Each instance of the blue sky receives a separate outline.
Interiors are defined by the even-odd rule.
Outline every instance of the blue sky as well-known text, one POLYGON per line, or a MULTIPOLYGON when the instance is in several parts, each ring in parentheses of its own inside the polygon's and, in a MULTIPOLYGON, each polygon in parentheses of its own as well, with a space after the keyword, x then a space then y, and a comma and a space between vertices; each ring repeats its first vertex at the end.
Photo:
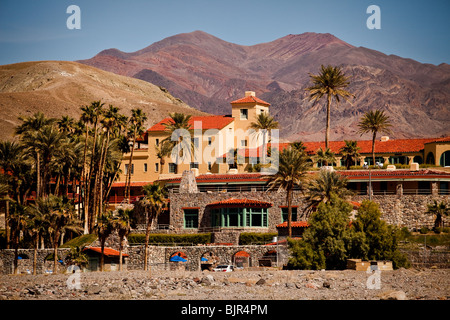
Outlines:
POLYGON ((0 0, 0 65, 26 61, 49 60, 76 60, 90 58, 103 49, 114 48, 127 52, 133 52, 172 35, 199 30, 207 32, 224 40, 243 45, 250 45, 271 41, 289 34, 300 34, 304 32, 330 33, 352 45, 365 47, 426 63, 439 64, 443 62, 450 64, 450 0, 411 1, 401 0, 390 1, 380 0, 325 0, 319 1, 283 0, 157 0, 129 0, 125 1, 83 0, 42 0, 38 1, 0 0), (78 5, 81 10, 81 30, 69 30, 65 24, 70 15, 65 12, 69 5, 78 5), (378 5, 381 10, 381 30, 369 30, 365 24, 370 15, 365 12, 369 5, 378 5))

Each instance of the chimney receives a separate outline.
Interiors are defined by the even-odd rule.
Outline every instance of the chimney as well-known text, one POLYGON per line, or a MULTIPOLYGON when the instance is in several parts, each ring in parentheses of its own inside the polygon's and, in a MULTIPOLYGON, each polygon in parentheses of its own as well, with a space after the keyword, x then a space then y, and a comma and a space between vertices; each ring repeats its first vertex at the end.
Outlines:
POLYGON ((245 91, 245 97, 251 96, 255 96, 255 92, 253 91, 245 91))
POLYGON ((382 136, 381 138, 381 142, 384 142, 389 141, 389 136, 382 136))

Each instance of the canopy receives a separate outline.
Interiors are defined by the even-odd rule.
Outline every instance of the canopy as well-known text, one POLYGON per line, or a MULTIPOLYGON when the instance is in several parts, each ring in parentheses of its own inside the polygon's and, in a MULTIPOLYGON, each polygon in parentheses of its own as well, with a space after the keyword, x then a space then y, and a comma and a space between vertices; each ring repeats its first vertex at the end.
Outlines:
POLYGON ((182 256, 174 255, 176 256, 172 256, 169 260, 169 261, 174 262, 185 262, 188 260, 181 257, 182 256))
POLYGON ((201 261, 208 261, 208 259, 204 257, 203 258, 202 256, 201 261))

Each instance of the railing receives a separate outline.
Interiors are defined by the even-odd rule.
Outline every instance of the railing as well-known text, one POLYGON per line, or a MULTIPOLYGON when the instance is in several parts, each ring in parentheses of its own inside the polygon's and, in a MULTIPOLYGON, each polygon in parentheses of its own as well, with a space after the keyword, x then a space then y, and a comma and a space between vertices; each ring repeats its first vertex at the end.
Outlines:
MULTIPOLYGON (((110 204, 117 204, 126 203, 126 199, 127 200, 125 196, 111 195, 113 196, 109 196, 109 200, 108 198, 110 204)), ((143 196, 144 195, 141 195, 137 196, 130 196, 129 198, 131 203, 135 201, 139 201, 143 196)))
MULTIPOLYGON (((244 186, 234 185, 213 185, 209 186, 198 186, 199 192, 210 193, 217 193, 224 192, 222 193, 231 192, 253 192, 277 191, 277 188, 271 189, 266 185, 248 185, 244 186)), ((179 193, 179 187, 174 187, 170 189, 173 193, 179 193)), ((297 191, 302 190, 297 185, 293 190, 297 191)))

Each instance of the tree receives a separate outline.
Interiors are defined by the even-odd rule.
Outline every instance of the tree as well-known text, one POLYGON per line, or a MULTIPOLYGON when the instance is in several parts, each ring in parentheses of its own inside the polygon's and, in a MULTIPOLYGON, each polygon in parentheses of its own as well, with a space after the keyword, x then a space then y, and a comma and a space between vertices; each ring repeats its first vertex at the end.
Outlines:
POLYGON ((144 197, 141 201, 145 209, 146 215, 146 229, 145 242, 144 265, 144 270, 148 269, 147 265, 148 255, 148 247, 150 231, 151 226, 153 221, 157 221, 158 217, 166 206, 166 202, 167 190, 162 183, 154 182, 154 183, 143 186, 144 197))
POLYGON ((307 206, 308 213, 317 209, 320 203, 324 202, 325 203, 329 202, 332 198, 334 194, 335 195, 343 199, 347 198, 349 196, 353 193, 346 188, 347 184, 347 179, 334 171, 321 170, 314 179, 309 180, 306 189, 305 193, 306 193, 305 201, 308 205, 307 206))
POLYGON ((120 208, 119 210, 118 208, 118 215, 116 219, 114 221, 114 229, 117 230, 119 238, 119 271, 122 271, 122 256, 124 244, 124 240, 125 238, 129 233, 131 228, 130 217, 130 212, 133 210, 125 209, 125 210, 120 208))
POLYGON ((336 196, 332 196, 331 201, 319 205, 316 212, 313 213, 308 221, 310 225, 303 234, 303 239, 298 242, 291 241, 290 246, 293 253, 292 257, 289 261, 288 266, 292 268, 305 269, 344 269, 346 265, 346 261, 348 257, 347 253, 351 247, 352 234, 349 225, 350 221, 351 205, 336 196))
POLYGON ((320 71, 317 75, 309 74, 313 85, 307 88, 310 94, 309 101, 314 101, 314 105, 316 103, 325 96, 327 97, 327 111, 326 124, 325 147, 329 148, 330 117, 331 104, 333 97, 339 105, 340 98, 342 98, 349 102, 349 97, 354 97, 354 95, 344 89, 349 85, 349 78, 345 76, 340 67, 334 67, 330 65, 326 66, 321 65, 320 71))
POLYGON ((345 144, 340 150, 340 152, 346 164, 346 169, 349 170, 352 163, 356 163, 357 160, 360 155, 358 151, 361 149, 357 146, 357 141, 348 140, 344 140, 345 144))
POLYGON ((163 141, 158 144, 160 145, 155 146, 156 155, 159 160, 160 164, 160 173, 162 173, 163 167, 164 163, 165 165, 165 160, 164 158, 170 155, 172 149, 170 143, 167 141, 163 141))
POLYGON ((193 159, 194 149, 195 149, 193 141, 190 137, 191 137, 192 127, 190 123, 191 115, 187 115, 180 113, 174 112, 176 113, 169 113, 170 118, 168 122, 162 124, 165 128, 165 130, 168 134, 168 137, 162 140, 163 144, 167 143, 169 146, 171 156, 175 154, 176 162, 175 160, 177 166, 180 161, 180 157, 185 158, 189 156, 191 160, 193 159), (189 133, 189 139, 185 139, 188 133, 189 133), (189 152, 185 155, 184 151, 189 152))
POLYGON ((34 204, 27 208, 27 218, 28 222, 27 231, 31 236, 33 243, 34 247, 33 270, 33 275, 36 275, 37 271, 36 269, 37 261, 37 252, 39 244, 39 240, 45 233, 48 229, 49 225, 44 212, 41 211, 38 204, 41 199, 38 199, 38 203, 34 204))
POLYGON ((427 206, 428 208, 426 212, 427 214, 431 214, 436 215, 436 218, 434 223, 434 227, 437 228, 442 227, 443 224, 442 217, 447 216, 448 216, 450 212, 450 208, 448 207, 447 207, 446 203, 442 201, 442 202, 438 203, 437 200, 434 200, 433 204, 428 204, 427 206))
POLYGON ((7 222, 10 228, 10 235, 11 241, 13 245, 14 251, 14 274, 18 274, 18 250, 22 232, 25 232, 28 224, 27 218, 26 207, 14 201, 11 206, 11 210, 9 218, 7 222))
POLYGON ((95 230, 101 244, 101 254, 100 267, 100 271, 103 271, 104 263, 104 250, 106 239, 110 236, 114 229, 114 224, 112 211, 108 210, 106 211, 101 213, 98 218, 97 220, 97 224, 95 226, 95 230))
POLYGON ((303 187, 303 183, 307 180, 307 172, 311 165, 307 160, 306 155, 292 148, 285 148, 279 155, 279 170, 274 174, 269 176, 268 184, 269 186, 269 190, 278 189, 278 191, 284 190, 286 193, 286 201, 288 208, 288 232, 290 238, 292 235, 292 230, 291 226, 292 222, 292 196, 294 187, 297 186, 303 187))
POLYGON ((315 159, 317 163, 321 162, 324 166, 328 166, 329 164, 333 164, 335 161, 335 154, 330 150, 332 149, 327 148, 324 150, 321 148, 319 148, 316 153, 315 159))
POLYGON ((69 231, 76 233, 82 233, 82 228, 80 227, 80 223, 74 216, 74 209, 73 204, 60 197, 53 195, 49 195, 48 197, 37 199, 37 206, 40 211, 48 222, 48 229, 47 229, 54 251, 54 260, 53 273, 56 275, 57 271, 58 247, 61 240, 62 243, 62 235, 69 231))
POLYGON ((132 169, 132 165, 133 155, 135 148, 136 141, 137 137, 142 135, 144 132, 144 123, 146 122, 147 118, 146 114, 140 108, 136 108, 131 110, 132 114, 129 120, 130 126, 130 131, 131 145, 131 149, 127 173, 126 171, 127 177, 125 187, 125 198, 129 203, 132 169))
POLYGON ((250 128, 261 132, 258 133, 262 134, 263 141, 262 146, 262 164, 266 164, 266 157, 267 153, 266 148, 266 135, 272 131, 270 130, 277 129, 279 126, 278 122, 274 120, 274 118, 267 113, 266 112, 262 112, 257 116, 256 121, 251 123, 250 128))
POLYGON ((372 151, 373 165, 375 165, 375 144, 376 136, 378 132, 387 134, 391 133, 390 126, 391 128, 391 124, 389 120, 389 116, 385 115, 384 111, 378 110, 372 110, 364 114, 360 121, 358 125, 359 129, 358 132, 362 135, 369 132, 372 132, 372 151))

